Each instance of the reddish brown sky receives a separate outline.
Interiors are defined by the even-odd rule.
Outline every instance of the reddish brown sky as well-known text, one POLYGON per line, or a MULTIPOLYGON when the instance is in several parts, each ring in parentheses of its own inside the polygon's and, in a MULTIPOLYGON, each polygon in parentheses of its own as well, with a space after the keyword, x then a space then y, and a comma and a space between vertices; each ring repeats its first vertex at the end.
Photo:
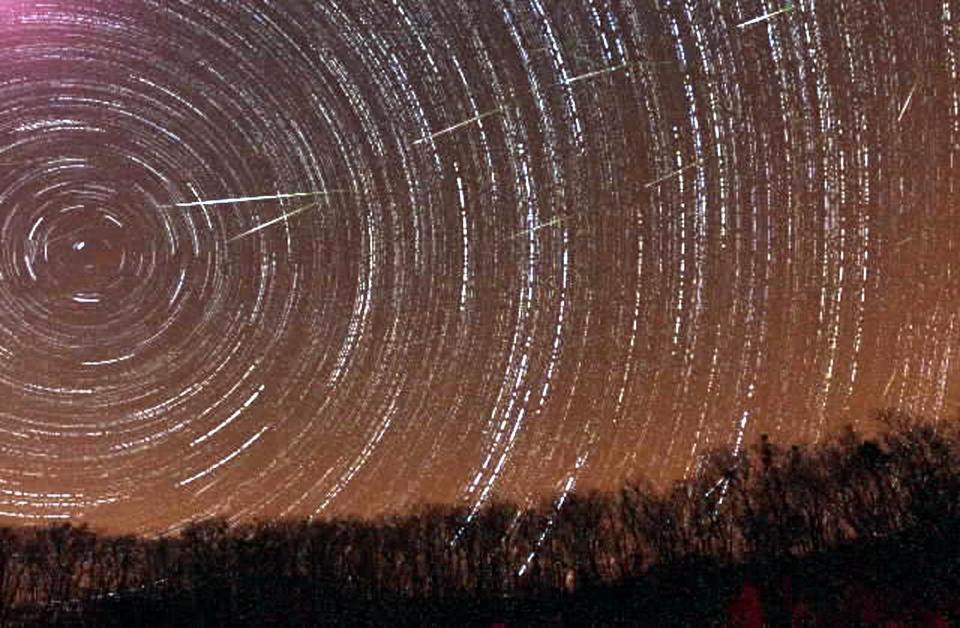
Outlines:
POLYGON ((892 405, 951 420, 958 408, 957 178, 960 157, 959 2, 801 1, 776 15, 759 2, 493 0, 480 3, 367 0, 305 2, 66 1, 9 3, 0 14, 0 513, 8 523, 66 517, 120 529, 157 531, 203 515, 254 516, 378 513, 434 500, 478 507, 496 495, 524 501, 588 486, 612 487, 634 472, 662 481, 692 472, 700 455, 718 446, 741 450, 765 431, 781 441, 822 439, 849 421, 867 429, 870 410, 892 405))

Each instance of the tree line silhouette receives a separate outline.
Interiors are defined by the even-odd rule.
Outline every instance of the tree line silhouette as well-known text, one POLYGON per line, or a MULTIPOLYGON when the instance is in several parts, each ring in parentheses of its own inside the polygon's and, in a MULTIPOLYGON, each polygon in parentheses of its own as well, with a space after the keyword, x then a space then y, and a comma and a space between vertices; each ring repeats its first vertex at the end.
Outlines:
POLYGON ((425 506, 410 513, 373 519, 288 520, 230 523, 224 519, 195 521, 173 536, 154 538, 97 534, 87 527, 68 524, 30 528, 0 528, 0 619, 4 624, 233 625, 240 623, 395 625, 530 623, 534 622, 648 625, 878 625, 884 621, 946 622, 960 617, 960 430, 952 424, 923 422, 896 410, 876 413, 885 429, 872 439, 849 429, 821 445, 782 447, 765 438, 740 454, 720 450, 703 457, 694 475, 661 491, 638 479, 611 493, 573 493, 528 509, 497 501, 474 513, 465 507, 425 506))

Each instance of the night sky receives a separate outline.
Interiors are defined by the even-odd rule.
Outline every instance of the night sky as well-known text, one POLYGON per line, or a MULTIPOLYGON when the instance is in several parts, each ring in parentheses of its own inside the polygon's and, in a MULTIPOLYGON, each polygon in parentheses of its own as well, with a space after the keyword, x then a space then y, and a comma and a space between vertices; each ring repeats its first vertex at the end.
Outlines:
POLYGON ((621 0, 200 0, 54 0, 0 5, 0 524, 68 519, 139 533, 174 529, 193 517, 377 515, 433 501, 476 508, 501 497, 525 504, 587 488, 614 488, 634 473, 660 483, 695 473, 698 459, 714 448, 745 449, 765 433, 781 443, 827 439, 847 423, 869 430, 871 409, 895 406, 951 421, 959 408, 958 209, 960 165, 960 3, 956 0, 621 0))

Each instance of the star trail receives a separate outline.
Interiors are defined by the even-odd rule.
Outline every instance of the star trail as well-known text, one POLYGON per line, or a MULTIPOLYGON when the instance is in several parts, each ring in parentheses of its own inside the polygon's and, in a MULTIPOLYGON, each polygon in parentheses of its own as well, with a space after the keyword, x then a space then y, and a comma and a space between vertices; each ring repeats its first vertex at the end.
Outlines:
POLYGON ((765 432, 782 441, 817 442, 848 423, 866 426, 873 408, 895 406, 949 421, 958 408, 957 179, 960 151, 959 2, 692 0, 289 1, 53 0, 2 3, 0 16, 0 517, 13 523, 68 519, 142 533, 172 529, 195 517, 377 515, 432 501, 478 508, 500 497, 526 504, 586 487, 613 488, 637 473, 660 483, 688 475, 711 448, 745 449, 765 432))

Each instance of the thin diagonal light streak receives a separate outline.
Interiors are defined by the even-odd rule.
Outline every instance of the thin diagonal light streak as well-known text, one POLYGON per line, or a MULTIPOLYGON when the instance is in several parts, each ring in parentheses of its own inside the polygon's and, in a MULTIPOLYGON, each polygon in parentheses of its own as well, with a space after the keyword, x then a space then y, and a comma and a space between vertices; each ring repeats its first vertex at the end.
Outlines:
POLYGON ((227 204, 241 203, 294 198, 318 196, 325 196, 344 192, 344 190, 339 189, 328 190, 309 192, 302 192, 268 195, 240 197, 202 200, 198 198, 196 202, 178 203, 160 206, 165 208, 176 207, 183 208, 227 204))
POLYGON ((688 170, 700 165, 704 162, 704 159, 698 159, 692 163, 670 172, 645 184, 645 188, 650 188, 655 186, 658 184, 678 176, 688 170))
POLYGON ((426 137, 415 140, 412 144, 417 145, 447 134, 461 128, 478 122, 485 118, 501 112, 501 107, 485 112, 440 130, 426 137))
POLYGON ((779 15, 790 12, 794 9, 793 4, 788 4, 788 5, 780 9, 748 20, 737 25, 737 28, 743 28, 765 21, 767 21, 779 15))
POLYGON ((296 209, 289 212, 287 212, 276 218, 272 219, 253 228, 239 234, 228 239, 227 242, 231 242, 243 238, 266 228, 276 223, 284 221, 289 218, 317 206, 319 202, 315 201, 296 209))
POLYGON ((897 119, 898 124, 901 122, 912 100, 915 91, 917 87, 919 82, 919 77, 913 84, 903 105, 902 106, 897 119))

